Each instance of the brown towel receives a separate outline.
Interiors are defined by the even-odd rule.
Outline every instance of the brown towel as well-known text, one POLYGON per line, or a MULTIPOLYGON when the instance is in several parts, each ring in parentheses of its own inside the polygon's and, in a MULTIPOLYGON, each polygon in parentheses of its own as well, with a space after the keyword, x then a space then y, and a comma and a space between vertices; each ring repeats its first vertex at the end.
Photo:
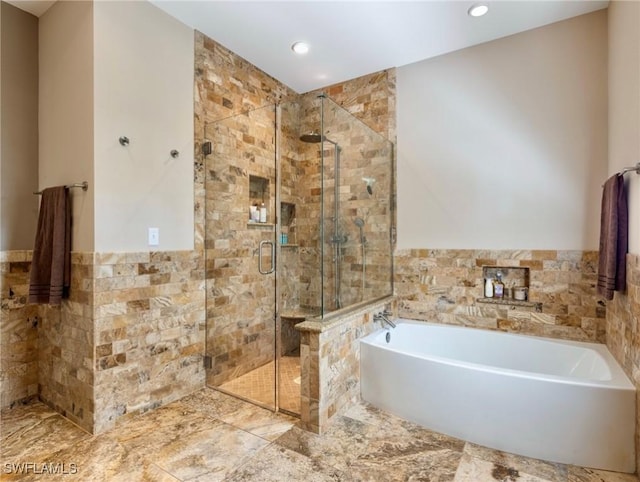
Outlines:
POLYGON ((604 186, 602 201, 598 275, 597 286, 597 292, 608 300, 612 300, 614 291, 624 291, 626 287, 626 257, 628 246, 628 215, 627 200, 623 175, 616 174, 607 180, 604 186))
POLYGON ((71 216, 67 190, 64 186, 43 189, 30 274, 29 303, 41 303, 55 305, 59 305, 62 298, 68 297, 70 282, 70 258, 71 216))

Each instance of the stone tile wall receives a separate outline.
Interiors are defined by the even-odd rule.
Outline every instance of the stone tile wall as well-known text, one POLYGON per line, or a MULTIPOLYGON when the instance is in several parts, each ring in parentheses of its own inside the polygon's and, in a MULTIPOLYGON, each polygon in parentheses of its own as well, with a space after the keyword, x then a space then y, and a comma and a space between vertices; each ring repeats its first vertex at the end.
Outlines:
POLYGON ((606 342, 609 349, 636 387, 637 397, 636 407, 637 411, 636 422, 636 465, 640 468, 640 256, 636 254, 627 254, 627 286, 626 293, 616 292, 612 301, 607 302, 606 329, 607 329, 606 342))
POLYGON ((321 90, 355 117, 359 119, 384 137, 396 144, 396 69, 389 69, 367 75, 341 83, 326 87, 321 90))
POLYGON ((355 311, 338 316, 334 319, 326 321, 307 321, 296 326, 301 333, 300 351, 301 375, 301 428, 318 433, 322 433, 332 416, 349 408, 360 396, 360 350, 359 339, 382 327, 379 323, 373 321, 373 314, 388 308, 395 310, 395 302, 390 298, 355 311))
POLYGON ((95 402, 94 395, 94 372, 93 367, 94 357, 93 288, 93 253, 71 253, 71 280, 70 297, 62 302, 60 306, 41 306, 42 314, 42 322, 39 327, 38 357, 39 396, 45 403, 89 432, 94 431, 95 402))
MULTIPOLYGON (((196 233, 202 233, 200 242, 206 250, 206 311, 208 324, 206 349, 213 363, 206 382, 215 386, 260 366, 273 359, 275 338, 273 315, 275 308, 275 277, 261 275, 258 271, 258 248, 260 241, 275 240, 275 209, 276 203, 274 103, 295 93, 257 68, 202 34, 196 31, 196 92, 195 111, 196 135, 196 233), (248 225, 250 200, 249 176, 255 176, 268 180, 269 188, 265 201, 270 226, 248 225), (213 142, 214 154, 205 158, 198 148, 206 139, 213 142)), ((263 265, 266 269, 271 260, 265 248, 263 265)))
MULTIPOLYGON (((303 203, 302 218, 310 221, 301 226, 300 238, 317 240, 316 248, 318 253, 324 248, 324 311, 332 311, 338 308, 335 297, 335 244, 331 242, 335 236, 342 241, 338 247, 339 251, 341 277, 340 300, 342 307, 391 293, 391 252, 389 229, 392 220, 390 195, 392 187, 392 146, 385 138, 355 119, 330 99, 325 99, 323 109, 324 131, 331 140, 339 145, 339 220, 337 231, 334 222, 334 215, 336 168, 335 148, 329 143, 325 143, 321 166, 320 144, 302 151, 302 167, 308 172, 302 178, 301 190, 306 196, 303 203), (363 234, 366 239, 365 252, 363 257, 359 228, 354 221, 358 218, 364 221, 363 234), (318 221, 323 215, 324 239, 318 237, 318 221), (362 287, 362 268, 366 256, 366 284, 362 287), (364 179, 372 179, 371 194, 367 189, 367 184, 364 179), (325 188, 321 206, 320 186, 325 188)), ((320 285, 319 281, 311 286, 308 295, 311 299, 320 299, 320 285)), ((304 260, 307 267, 315 262, 318 267, 321 258, 304 260)), ((304 119, 313 119, 314 115, 312 110, 304 119)))
POLYGON ((99 433, 113 427, 122 416, 142 412, 165 404, 201 388, 204 383, 203 353, 204 349, 204 266, 201 257, 195 252, 97 253, 72 253, 71 286, 70 297, 58 307, 26 304, 31 252, 2 253, 3 298, 2 303, 2 385, 3 407, 37 394, 47 404, 89 432, 99 433), (14 293, 13 298, 4 296, 10 287, 14 293), (37 316, 37 328, 32 327, 37 316))
POLYGON ((606 310, 603 302, 596 294, 595 288, 598 253, 591 251, 565 251, 451 250, 417 249, 397 251, 395 255, 395 289, 398 299, 400 316, 413 319, 558 338, 604 343, 606 310), (477 299, 483 296, 483 266, 529 267, 530 283, 529 300, 541 304, 537 306, 498 305, 478 303, 477 299))
POLYGON ((30 268, 32 251, 8 251, 0 253, 0 294, 1 310, 0 333, 0 408, 6 408, 38 396, 38 325, 41 319, 39 306, 27 304, 30 268))
MULTIPOLYGON (((266 363, 272 357, 275 334, 273 328, 274 278, 257 274, 258 245, 261 240, 275 240, 277 234, 272 226, 247 226, 250 198, 249 177, 258 176, 268 181, 269 191, 266 201, 270 222, 275 222, 276 198, 275 157, 281 160, 281 201, 296 205, 295 226, 288 226, 291 246, 278 251, 283 270, 277 296, 282 311, 316 311, 321 307, 320 242, 318 224, 320 209, 320 144, 303 144, 298 137, 306 130, 317 130, 320 124, 320 103, 316 93, 301 96, 202 34, 196 33, 196 237, 206 250, 207 314, 209 325, 207 348, 213 367, 207 382, 217 385, 266 363), (206 140, 213 141, 213 154, 205 159, 198 148, 206 140), (279 118, 279 132, 272 129, 279 118), (277 114, 271 106, 281 104, 277 114)), ((343 185, 340 193, 344 208, 345 224, 343 228, 351 242, 343 247, 343 281, 345 304, 355 303, 368 295, 362 293, 362 264, 358 230, 352 221, 356 216, 365 219, 370 268, 366 290, 371 293, 382 286, 390 293, 390 276, 378 266, 390 263, 388 231, 380 228, 380 223, 388 223, 389 203, 384 201, 391 188, 391 168, 382 161, 392 153, 387 145, 371 145, 376 133, 367 129, 346 129, 353 119, 335 105, 325 118, 332 118, 332 133, 343 148, 343 185), (366 174, 377 178, 377 187, 373 196, 367 194, 362 178, 366 174)), ((344 84, 342 98, 360 116, 373 122, 386 136, 395 113, 395 104, 391 107, 390 93, 395 90, 394 70, 344 84)), ((333 280, 330 263, 325 266, 325 279, 333 280)), ((332 177, 333 162, 327 162, 326 171, 332 177)), ((325 285, 325 293, 334 293, 331 285, 325 285)), ((333 159, 332 153, 325 153, 325 158, 333 159)))
POLYGON ((159 407, 193 392, 204 385, 204 367, 203 363, 205 310, 204 267, 202 258, 196 251, 179 251, 175 252, 97 253, 92 271, 94 288, 93 322, 95 327, 95 358, 92 368, 95 378, 95 419, 93 432, 98 433, 112 428, 126 415, 132 415, 159 407))

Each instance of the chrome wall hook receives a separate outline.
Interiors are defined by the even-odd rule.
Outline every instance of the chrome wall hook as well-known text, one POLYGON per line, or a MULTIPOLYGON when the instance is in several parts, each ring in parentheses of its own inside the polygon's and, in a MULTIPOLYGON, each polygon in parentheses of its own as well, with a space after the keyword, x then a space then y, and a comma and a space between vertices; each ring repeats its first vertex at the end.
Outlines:
POLYGON ((119 143, 123 146, 128 146, 130 142, 129 138, 125 136, 121 136, 119 139, 119 143))

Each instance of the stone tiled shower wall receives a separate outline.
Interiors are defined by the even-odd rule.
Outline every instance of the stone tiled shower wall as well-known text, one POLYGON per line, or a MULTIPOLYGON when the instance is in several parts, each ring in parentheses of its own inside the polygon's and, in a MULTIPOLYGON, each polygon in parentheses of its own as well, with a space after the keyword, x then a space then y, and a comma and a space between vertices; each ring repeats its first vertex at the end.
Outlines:
MULTIPOLYGON (((272 104, 295 93, 288 88, 214 41, 196 31, 196 99, 195 106, 196 130, 196 233, 201 232, 206 253, 206 293, 208 328, 207 353, 213 361, 207 382, 216 386, 259 366, 273 359, 275 336, 273 318, 275 306, 274 275, 265 276, 258 274, 258 247, 261 240, 275 240, 275 228, 273 224, 265 226, 248 225, 250 200, 250 176, 260 177, 268 182, 268 195, 265 199, 269 223, 275 222, 275 112, 272 104), (205 159, 198 148, 206 140, 213 141, 214 154, 205 159)), ((264 257, 264 266, 269 266, 270 258, 264 257)))
POLYGON ((598 342, 605 342, 605 304, 597 297, 595 289, 598 253, 591 251, 577 251, 439 250, 421 249, 417 250, 399 250, 395 256, 395 288, 399 303, 399 314, 404 317, 428 321, 558 338, 598 342), (477 299, 483 296, 483 266, 524 267, 529 268, 530 278, 529 300, 540 303, 542 308, 478 303, 477 299))
POLYGON ((608 348, 623 368, 628 377, 632 380, 637 390, 636 413, 636 466, 640 468, 640 256, 636 254, 627 254, 627 286, 626 293, 616 292, 612 301, 608 302, 607 311, 607 334, 606 339, 608 348))
MULTIPOLYGON (((324 130, 330 140, 338 145, 340 211, 338 217, 337 237, 343 241, 339 244, 341 280, 340 297, 342 307, 391 293, 390 280, 391 252, 389 238, 389 226, 391 218, 390 194, 392 187, 392 145, 381 135, 355 119, 329 98, 323 101, 324 130), (359 229, 355 222, 357 218, 363 221, 363 235, 366 241, 363 255, 359 229), (366 282, 363 290, 362 277, 363 260, 366 256, 366 282), (371 193, 367 190, 365 179, 372 179, 371 193)), ((319 271, 321 259, 319 255, 324 243, 325 260, 324 269, 324 308, 336 310, 334 250, 336 246, 331 241, 335 236, 334 216, 336 151, 332 143, 304 145, 298 142, 298 163, 303 172, 298 189, 302 199, 298 236, 304 251, 300 254, 305 286, 301 301, 302 306, 320 308, 321 278, 319 271), (324 239, 319 238, 319 222, 323 212, 324 239)), ((320 124, 319 107, 321 101, 314 96, 306 96, 303 103, 301 132, 318 130, 320 124)))
MULTIPOLYGON (((275 153, 281 157, 282 201, 296 205, 296 225, 290 243, 298 245, 282 248, 280 254, 285 272, 279 289, 282 310, 316 312, 320 306, 319 225, 320 189, 319 145, 304 144, 298 139, 302 131, 319 129, 319 101, 316 94, 299 95, 209 38, 196 31, 196 239, 206 248, 207 316, 210 325, 207 354, 213 358, 210 383, 217 385, 265 363, 273 354, 273 279, 257 274, 257 249, 259 241, 275 239, 274 227, 247 226, 250 176, 260 176, 270 184, 267 204, 270 222, 275 221, 275 153), (281 130, 276 134, 271 116, 275 102, 281 104, 281 130), (205 159, 199 148, 205 140, 214 141, 213 154, 205 159)), ((375 265, 390 264, 389 253, 375 247, 378 237, 388 244, 388 231, 379 229, 380 219, 389 215, 390 206, 378 202, 372 211, 361 212, 363 202, 368 200, 362 177, 369 174, 379 181, 374 195, 381 199, 388 195, 391 184, 390 175, 382 172, 381 149, 367 145, 374 136, 365 131, 341 132, 333 128, 344 151, 343 174, 350 172, 352 177, 341 191, 346 211, 346 221, 351 243, 343 250, 345 295, 349 303, 360 300, 362 263, 358 240, 358 229, 352 222, 355 217, 363 217, 367 224, 369 278, 380 283, 371 282, 367 288, 372 291, 381 284, 389 285, 389 274, 381 272, 375 265)), ((395 102, 389 103, 395 88, 394 71, 385 71, 330 88, 359 119, 372 123, 383 137, 395 130, 395 102)))

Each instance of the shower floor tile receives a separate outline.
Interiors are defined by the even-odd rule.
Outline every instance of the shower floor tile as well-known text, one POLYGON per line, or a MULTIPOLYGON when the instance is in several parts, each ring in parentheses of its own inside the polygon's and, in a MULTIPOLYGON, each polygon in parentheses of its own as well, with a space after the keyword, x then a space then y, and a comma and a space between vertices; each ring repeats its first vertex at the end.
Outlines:
MULTIPOLYGON (((255 401, 271 407, 274 407, 275 366, 275 362, 271 362, 228 382, 223 384, 218 388, 246 399, 255 401)), ((281 356, 280 361, 280 408, 296 414, 300 414, 300 356, 281 356)))

